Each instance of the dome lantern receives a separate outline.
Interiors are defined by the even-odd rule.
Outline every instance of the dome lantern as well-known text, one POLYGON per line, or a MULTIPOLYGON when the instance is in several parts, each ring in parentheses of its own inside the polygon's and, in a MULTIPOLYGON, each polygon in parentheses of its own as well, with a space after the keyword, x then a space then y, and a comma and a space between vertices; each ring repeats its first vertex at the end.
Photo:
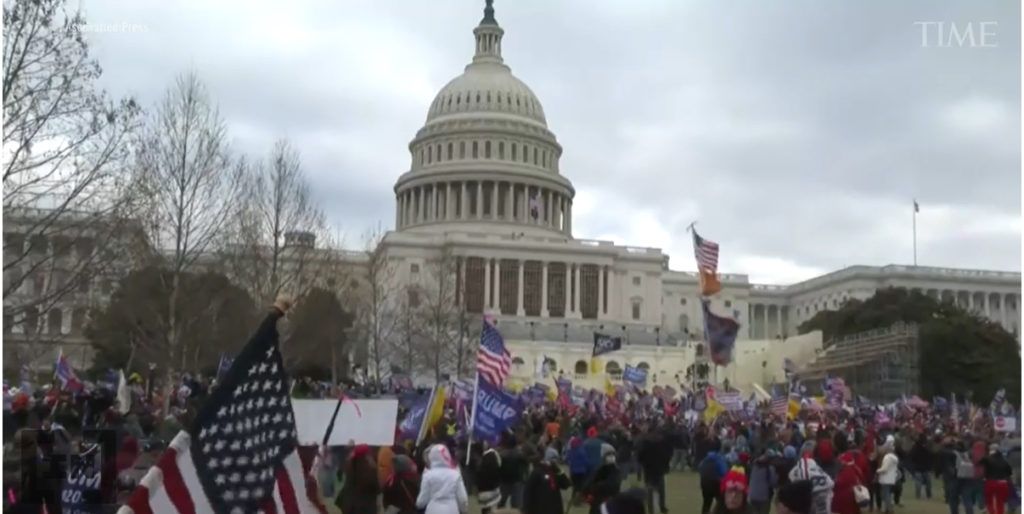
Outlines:
POLYGON ((486 0, 486 6, 484 12, 484 17, 473 31, 476 39, 476 51, 472 63, 491 62, 500 64, 504 61, 501 56, 501 41, 504 31, 498 24, 494 17, 493 0, 486 0))

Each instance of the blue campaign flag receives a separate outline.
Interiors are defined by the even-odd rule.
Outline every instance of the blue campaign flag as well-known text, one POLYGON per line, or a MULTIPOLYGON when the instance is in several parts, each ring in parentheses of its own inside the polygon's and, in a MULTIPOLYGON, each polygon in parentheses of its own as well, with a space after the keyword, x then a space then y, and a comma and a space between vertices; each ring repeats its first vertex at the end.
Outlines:
POLYGON ((637 367, 627 365, 623 373, 622 378, 625 381, 637 384, 645 384, 647 379, 647 370, 637 367))
POLYGON ((506 392, 485 380, 480 380, 476 395, 476 408, 473 423, 473 436, 476 440, 495 442, 505 430, 517 423, 523 410, 523 403, 521 399, 506 392))
POLYGON ((572 383, 570 379, 560 378, 556 380, 557 386, 560 394, 570 395, 572 390, 572 383))
POLYGON ((433 395, 421 395, 412 406, 406 416, 399 425, 399 436, 400 440, 417 440, 422 425, 427 412, 428 406, 433 395))

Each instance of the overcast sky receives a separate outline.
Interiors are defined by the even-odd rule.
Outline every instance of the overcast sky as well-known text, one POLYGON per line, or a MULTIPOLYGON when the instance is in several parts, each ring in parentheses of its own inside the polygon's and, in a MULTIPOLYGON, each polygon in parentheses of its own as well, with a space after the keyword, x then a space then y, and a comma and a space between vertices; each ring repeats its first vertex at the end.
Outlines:
MULTIPOLYGON (((506 32, 502 49, 507 64, 540 97, 550 127, 564 148, 560 169, 576 185, 574 236, 665 249, 674 269, 695 269, 686 225, 696 219, 701 235, 721 243, 721 271, 748 274, 756 282, 788 283, 854 264, 880 265, 912 262, 912 198, 922 205, 917 220, 919 264, 1019 271, 1021 266, 1020 1, 1016 0, 899 1, 718 0, 496 0, 496 17, 506 32), (953 24, 964 40, 946 45, 953 24)), ((233 150, 264 156, 276 138, 287 137, 301 153, 305 170, 329 218, 353 248, 361 245, 361 235, 379 222, 394 227, 393 181, 410 166, 407 144, 422 124, 433 95, 468 63, 473 53, 472 30, 481 17, 483 0, 193 1, 84 0, 94 53, 104 68, 102 85, 114 95, 132 95, 151 107, 179 73, 193 68, 206 83, 228 123, 233 150)))

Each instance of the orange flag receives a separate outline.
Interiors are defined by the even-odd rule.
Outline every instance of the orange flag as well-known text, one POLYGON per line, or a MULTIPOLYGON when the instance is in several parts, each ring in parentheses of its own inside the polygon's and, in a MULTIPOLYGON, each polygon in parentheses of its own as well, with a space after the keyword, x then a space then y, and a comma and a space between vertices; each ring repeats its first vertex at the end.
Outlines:
POLYGON ((722 286, 715 273, 705 269, 700 269, 700 280, 701 294, 704 296, 708 296, 713 295, 721 291, 722 286))

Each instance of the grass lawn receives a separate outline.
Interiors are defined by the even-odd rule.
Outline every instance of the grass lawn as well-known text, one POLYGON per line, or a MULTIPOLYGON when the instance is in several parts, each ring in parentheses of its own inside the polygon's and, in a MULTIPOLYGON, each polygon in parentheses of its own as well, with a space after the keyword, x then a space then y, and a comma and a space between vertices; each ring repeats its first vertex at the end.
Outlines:
MULTIPOLYGON (((697 473, 689 472, 682 473, 676 472, 669 475, 666 479, 666 486, 667 506, 672 514, 700 514, 701 500, 697 473)), ((896 514, 948 514, 948 509, 943 502, 942 497, 941 483, 933 482, 933 498, 929 500, 914 500, 913 483, 908 481, 905 485, 901 500, 903 507, 897 507, 896 514)), ((631 487, 642 486, 633 475, 623 485, 623 490, 631 487)), ((471 497, 470 504, 470 514, 479 514, 475 499, 471 497)), ((587 513, 587 505, 572 508, 570 512, 582 514, 587 513)), ((338 512, 333 505, 333 499, 324 500, 330 506, 332 514, 338 512)))

